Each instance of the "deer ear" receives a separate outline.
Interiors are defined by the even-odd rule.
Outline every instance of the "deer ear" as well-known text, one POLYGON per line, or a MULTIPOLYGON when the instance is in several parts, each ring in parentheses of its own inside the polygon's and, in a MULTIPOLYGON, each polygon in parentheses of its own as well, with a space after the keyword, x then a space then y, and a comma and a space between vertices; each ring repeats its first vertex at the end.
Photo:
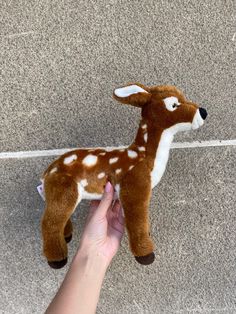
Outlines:
POLYGON ((120 102, 125 104, 129 104, 140 108, 149 101, 151 97, 151 93, 149 93, 149 88, 144 86, 144 85, 137 83, 133 84, 131 84, 115 89, 113 93, 113 97, 120 102))

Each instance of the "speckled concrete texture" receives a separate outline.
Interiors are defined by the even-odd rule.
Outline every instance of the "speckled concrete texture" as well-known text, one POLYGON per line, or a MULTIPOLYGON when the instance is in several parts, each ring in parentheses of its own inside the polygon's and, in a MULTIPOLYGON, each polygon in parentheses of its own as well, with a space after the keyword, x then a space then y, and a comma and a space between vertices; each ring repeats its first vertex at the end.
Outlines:
MULTIPOLYGON (((138 81, 147 85, 162 84, 173 84, 184 90, 189 98, 207 108, 209 116, 203 127, 196 131, 177 135, 176 141, 230 140, 236 138, 235 122, 236 116, 236 62, 235 53, 236 39, 235 2, 230 0, 203 1, 183 0, 174 1, 162 0, 126 1, 122 0, 94 1, 78 0, 65 1, 61 0, 13 1, 2 0, 0 4, 0 152, 13 151, 51 149, 81 146, 112 146, 129 144, 134 138, 140 115, 139 109, 118 104, 111 97, 114 88, 129 81, 138 81)), ((236 314, 236 254, 235 169, 236 147, 225 147, 172 149, 166 172, 157 188, 154 189, 150 208, 151 232, 156 244, 156 261, 151 266, 143 267, 136 263, 129 250, 127 236, 123 239, 121 249, 107 272, 97 310, 98 314, 190 314, 236 314)), ((50 269, 41 253, 40 221, 44 204, 36 190, 40 175, 53 158, 1 159, 0 166, 0 239, 1 243, 0 258, 0 314, 42 314, 62 282, 68 266, 58 271, 50 269)), ((70 262, 78 246, 89 203, 83 200, 73 217, 75 228, 72 242, 69 246, 69 256, 70 262)))
MULTIPOLYGON (((203 148, 201 149, 173 149, 166 172, 158 188, 154 188, 150 210, 151 230, 156 246, 156 260, 151 266, 145 267, 136 263, 129 250, 126 235, 122 243, 122 246, 106 275, 97 312, 104 313, 236 313, 236 254, 235 245, 236 241, 235 182, 235 164, 236 152, 235 148, 203 148)), ((1 216, 2 227, 0 231, 1 246, 1 307, 4 313, 19 314, 42 313, 58 288, 67 269, 56 271, 49 268, 41 253, 40 219, 44 205, 36 191, 37 178, 51 159, 41 158, 1 162, 2 183, 1 216)), ((69 246, 69 254, 70 260, 76 252, 88 207, 88 202, 82 202, 72 218, 75 228, 72 242, 69 246)))
POLYGON ((148 85, 159 84, 173 84, 184 90, 190 99, 196 101, 208 109, 210 119, 206 127, 195 134, 179 135, 178 140, 230 139, 235 137, 236 95, 235 82, 236 78, 235 37, 234 1, 216 1, 212 4, 203 0, 197 1, 89 1, 85 0, 69 1, 32 1, 20 0, 16 2, 2 1, 0 17, 0 62, 1 144, 1 151, 59 148, 81 146, 128 144, 132 138, 139 116, 139 110, 121 106, 111 99, 113 88, 130 81, 138 81, 148 85))

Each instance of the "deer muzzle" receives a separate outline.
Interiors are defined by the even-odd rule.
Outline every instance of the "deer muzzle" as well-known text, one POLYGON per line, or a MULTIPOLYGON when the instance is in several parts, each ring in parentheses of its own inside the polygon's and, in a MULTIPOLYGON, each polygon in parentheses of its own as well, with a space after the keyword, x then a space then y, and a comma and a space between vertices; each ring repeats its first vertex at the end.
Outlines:
POLYGON ((193 119, 192 124, 192 128, 193 130, 197 129, 203 125, 204 124, 204 120, 205 120, 207 116, 207 112, 206 109, 202 108, 199 108, 196 112, 193 119))

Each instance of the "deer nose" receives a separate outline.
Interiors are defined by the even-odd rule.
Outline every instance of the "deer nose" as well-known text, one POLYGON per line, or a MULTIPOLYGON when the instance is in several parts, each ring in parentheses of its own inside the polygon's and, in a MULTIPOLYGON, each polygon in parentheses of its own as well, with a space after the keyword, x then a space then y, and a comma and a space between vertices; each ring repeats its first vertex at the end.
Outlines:
POLYGON ((199 111, 201 116, 203 120, 205 120, 207 116, 207 112, 206 109, 202 108, 199 108, 199 111))

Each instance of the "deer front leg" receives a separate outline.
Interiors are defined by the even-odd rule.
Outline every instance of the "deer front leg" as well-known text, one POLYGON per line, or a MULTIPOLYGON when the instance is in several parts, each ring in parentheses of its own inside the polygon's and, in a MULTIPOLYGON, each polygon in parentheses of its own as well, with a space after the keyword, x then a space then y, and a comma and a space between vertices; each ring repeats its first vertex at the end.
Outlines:
POLYGON ((125 218, 125 222, 129 237, 130 246, 131 250, 134 255, 136 260, 141 264, 146 265, 150 264, 154 261, 155 257, 154 252, 154 245, 151 239, 149 229, 149 224, 148 209, 150 200, 151 192, 151 184, 150 180, 148 176, 141 181, 141 177, 137 173, 133 172, 128 175, 126 175, 120 187, 120 198, 122 206, 124 210, 125 218))

